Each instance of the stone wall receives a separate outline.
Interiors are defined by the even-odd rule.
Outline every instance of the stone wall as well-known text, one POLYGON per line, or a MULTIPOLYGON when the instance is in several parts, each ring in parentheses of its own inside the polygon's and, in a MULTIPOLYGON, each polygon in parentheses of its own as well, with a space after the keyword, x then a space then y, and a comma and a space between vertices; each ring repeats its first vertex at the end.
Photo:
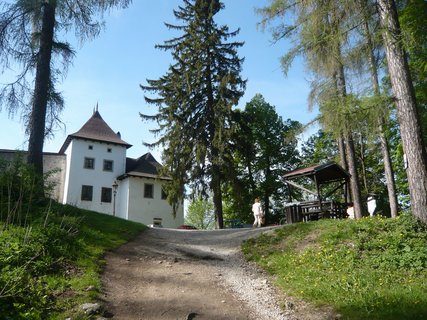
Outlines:
MULTIPOLYGON (((50 153, 43 153, 43 160, 44 172, 47 176, 47 183, 52 185, 53 187, 51 194, 49 196, 53 199, 61 203, 62 203, 63 199, 63 194, 65 177, 66 159, 66 154, 50 153)), ((16 157, 20 155, 25 159, 27 152, 25 151, 12 150, 0 149, 0 157, 8 161, 12 161, 16 157)))

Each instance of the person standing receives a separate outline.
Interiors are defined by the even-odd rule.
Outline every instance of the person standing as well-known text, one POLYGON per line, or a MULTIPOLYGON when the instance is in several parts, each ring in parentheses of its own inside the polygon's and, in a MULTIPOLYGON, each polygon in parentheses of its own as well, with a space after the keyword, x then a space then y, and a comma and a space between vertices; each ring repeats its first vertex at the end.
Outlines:
POLYGON ((255 200, 254 204, 252 206, 252 211, 254 215, 255 220, 253 225, 254 229, 256 227, 261 227, 262 223, 262 220, 264 216, 263 210, 260 201, 261 200, 257 197, 255 200))

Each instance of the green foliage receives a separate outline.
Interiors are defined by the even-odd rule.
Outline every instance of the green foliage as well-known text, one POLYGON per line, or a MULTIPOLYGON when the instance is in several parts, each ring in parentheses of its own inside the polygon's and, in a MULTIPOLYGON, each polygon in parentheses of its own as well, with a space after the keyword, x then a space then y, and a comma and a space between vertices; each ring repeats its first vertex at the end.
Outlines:
POLYGON ((25 226, 35 219, 39 219, 40 215, 38 208, 33 206, 33 203, 39 203, 47 201, 41 195, 37 188, 39 181, 43 181, 45 193, 48 196, 53 189, 54 185, 50 182, 49 177, 54 172, 49 172, 42 177, 38 176, 32 166, 28 165, 24 162, 24 154, 17 153, 11 160, 0 158, 0 220, 4 221, 8 224, 20 224, 25 226))
POLYGON ((48 310, 52 308, 54 301, 50 295, 52 288, 46 285, 46 278, 53 275, 60 275, 63 271, 63 267, 69 264, 73 257, 71 253, 75 244, 74 235, 57 224, 50 224, 45 227, 35 223, 34 227, 25 228, 11 225, 5 227, 0 233, 0 286, 1 290, 0 297, 0 313, 7 319, 42 319, 48 310))
POLYGON ((387 219, 380 217, 351 220, 328 220, 287 226, 277 230, 274 235, 248 241, 242 247, 247 258, 255 261, 268 271, 276 276, 278 285, 287 293, 315 303, 319 305, 331 305, 345 319, 424 319, 427 315, 427 298, 425 294, 427 287, 427 227, 414 219, 412 215, 402 215, 396 219, 387 219))
POLYGON ((399 13, 399 20, 401 27, 403 38, 403 42, 409 59, 408 60, 412 78, 414 85, 419 112, 422 122, 424 137, 424 141, 427 141, 427 57, 427 2, 423 0, 412 0, 410 1, 402 1, 399 13))
POLYGON ((395 173, 395 179, 398 199, 400 206, 402 210, 406 210, 409 208, 410 204, 409 188, 405 165, 403 148, 400 136, 399 126, 396 119, 392 119, 388 128, 387 133, 387 141, 389 142, 390 146, 392 160, 395 173))
POLYGON ((211 199, 204 199, 200 197, 190 202, 188 209, 187 214, 185 218, 187 224, 193 225, 199 229, 213 229, 215 224, 214 206, 211 199))
POLYGON ((236 215, 228 218, 239 219, 246 222, 252 219, 251 207, 255 197, 262 197, 267 223, 278 221, 277 211, 273 210, 273 204, 281 204, 287 196, 287 189, 281 177, 284 172, 295 168, 299 162, 299 158, 296 135, 300 132, 301 123, 289 119, 285 121, 277 114, 275 107, 266 102, 262 94, 257 94, 246 105, 244 111, 236 111, 234 115, 236 121, 239 125, 233 137, 234 163, 233 173, 228 180, 228 184, 224 186, 225 200, 236 215))
POLYGON ((157 121, 158 127, 153 132, 159 140, 147 146, 160 145, 164 147, 162 160, 165 172, 174 179, 168 186, 168 198, 171 203, 178 203, 186 185, 204 195, 212 190, 217 218, 222 221, 222 208, 220 190, 221 181, 231 163, 229 142, 234 126, 232 119, 232 109, 243 95, 246 83, 240 76, 243 59, 238 57, 237 51, 244 43, 227 41, 236 36, 240 30, 230 32, 227 26, 218 26, 214 19, 216 15, 224 6, 219 0, 184 0, 184 4, 173 12, 180 25, 165 24, 169 29, 179 33, 178 37, 166 41, 156 48, 170 51, 174 61, 164 76, 154 80, 147 80, 148 85, 140 86, 146 93, 156 95, 152 97, 145 97, 146 102, 158 109, 155 115, 140 114, 144 120, 157 121))
POLYGON ((90 301, 96 298, 100 288, 100 274, 105 251, 123 244, 143 229, 143 225, 98 213, 78 209, 70 206, 54 205, 44 218, 33 222, 30 226, 24 227, 0 222, 0 313, 5 320, 34 319, 62 319, 74 315, 73 311, 77 304, 90 301), (93 291, 84 290, 91 285, 97 289, 93 291))
POLYGON ((312 165, 326 163, 330 161, 334 161, 339 162, 339 156, 337 147, 336 143, 331 134, 326 132, 322 130, 320 130, 311 136, 302 144, 301 149, 301 156, 302 166, 310 166, 312 165))

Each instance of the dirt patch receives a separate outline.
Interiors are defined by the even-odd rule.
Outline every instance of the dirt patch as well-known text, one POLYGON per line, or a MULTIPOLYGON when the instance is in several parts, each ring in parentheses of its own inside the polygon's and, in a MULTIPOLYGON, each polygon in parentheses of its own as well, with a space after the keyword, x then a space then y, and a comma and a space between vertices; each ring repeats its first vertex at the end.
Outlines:
POLYGON ((314 229, 304 237, 301 241, 297 243, 295 250, 298 252, 302 252, 310 248, 315 248, 319 246, 319 245, 317 240, 320 234, 319 230, 314 229))

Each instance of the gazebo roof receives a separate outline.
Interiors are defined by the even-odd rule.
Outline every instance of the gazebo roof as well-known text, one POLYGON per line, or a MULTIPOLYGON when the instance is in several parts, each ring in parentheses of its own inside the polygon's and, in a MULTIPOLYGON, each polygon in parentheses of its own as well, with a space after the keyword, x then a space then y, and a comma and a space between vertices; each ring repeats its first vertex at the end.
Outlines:
POLYGON ((322 184, 338 181, 346 180, 350 178, 350 174, 341 167, 341 166, 334 162, 327 162, 329 163, 314 165, 309 167, 296 169, 285 174, 283 176, 285 180, 289 180, 301 177, 307 177, 317 181, 317 183, 322 184))

